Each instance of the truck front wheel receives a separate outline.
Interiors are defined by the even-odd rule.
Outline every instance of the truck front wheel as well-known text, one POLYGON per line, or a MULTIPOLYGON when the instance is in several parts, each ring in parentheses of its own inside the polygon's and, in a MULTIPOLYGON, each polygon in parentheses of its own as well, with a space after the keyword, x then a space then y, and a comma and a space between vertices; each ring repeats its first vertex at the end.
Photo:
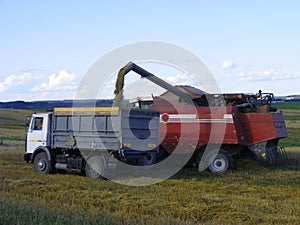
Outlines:
POLYGON ((52 165, 50 160, 48 160, 47 155, 45 152, 39 152, 34 159, 34 168, 37 173, 43 173, 47 174, 51 172, 52 170, 52 165))

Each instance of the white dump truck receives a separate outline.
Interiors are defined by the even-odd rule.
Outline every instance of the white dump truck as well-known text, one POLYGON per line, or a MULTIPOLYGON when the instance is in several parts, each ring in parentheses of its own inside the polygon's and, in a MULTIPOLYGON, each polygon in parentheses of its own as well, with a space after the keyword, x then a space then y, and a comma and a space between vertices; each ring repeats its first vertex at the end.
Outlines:
POLYGON ((26 151, 24 155, 24 161, 33 163, 35 171, 39 173, 49 173, 61 170, 76 172, 84 172, 88 177, 95 178, 102 178, 101 174, 108 173, 116 168, 113 163, 116 159, 131 165, 145 166, 153 164, 159 147, 159 112, 151 110, 121 109, 117 107, 92 107, 90 108, 56 108, 51 112, 34 114, 27 119, 26 126, 27 131, 26 138, 26 151), (94 170, 94 165, 105 172, 100 174, 94 170))

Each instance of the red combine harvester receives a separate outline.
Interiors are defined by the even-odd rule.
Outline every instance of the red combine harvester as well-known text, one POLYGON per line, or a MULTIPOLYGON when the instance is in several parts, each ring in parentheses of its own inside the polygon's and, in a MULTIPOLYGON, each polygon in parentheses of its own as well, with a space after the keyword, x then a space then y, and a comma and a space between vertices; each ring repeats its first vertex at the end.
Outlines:
POLYGON ((189 162, 193 165, 198 165, 204 157, 214 157, 208 160, 209 163, 205 166, 212 172, 224 172, 234 167, 233 156, 246 152, 252 152, 256 160, 263 164, 283 165, 287 160, 287 156, 283 147, 278 147, 278 143, 280 139, 287 137, 287 131, 285 125, 283 116, 281 112, 277 112, 277 108, 271 105, 271 103, 274 97, 272 93, 268 93, 246 94, 241 93, 235 94, 209 94, 190 86, 173 86, 137 65, 133 63, 129 63, 119 71, 115 92, 116 96, 115 100, 115 104, 119 104, 123 99, 122 89, 124 85, 124 78, 127 73, 132 71, 149 80, 167 90, 167 91, 160 96, 152 97, 152 99, 137 98, 136 100, 131 102, 132 107, 143 109, 153 109, 160 112, 160 152, 155 162, 162 160, 174 151, 180 144, 181 153, 193 151, 192 157, 189 162), (209 152, 216 152, 216 154, 209 154, 209 152))

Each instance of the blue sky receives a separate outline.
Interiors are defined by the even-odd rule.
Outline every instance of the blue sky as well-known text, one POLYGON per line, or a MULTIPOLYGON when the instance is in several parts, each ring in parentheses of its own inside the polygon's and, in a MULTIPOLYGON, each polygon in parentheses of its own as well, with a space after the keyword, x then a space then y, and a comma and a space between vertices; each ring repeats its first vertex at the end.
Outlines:
MULTIPOLYGON (((151 40, 167 42, 178 45, 196 54, 209 67, 223 92, 256 92, 260 89, 267 92, 272 92, 276 95, 300 94, 299 86, 300 82, 300 25, 300 1, 210 1, 206 0, 192 1, 29 1, 0 0, 0 101, 21 100, 56 99, 72 99, 77 86, 87 70, 96 60, 113 49, 130 43, 151 40)), ((183 81, 170 78, 173 82, 178 83, 183 81)), ((170 74, 169 77, 181 77, 176 74, 170 74)))

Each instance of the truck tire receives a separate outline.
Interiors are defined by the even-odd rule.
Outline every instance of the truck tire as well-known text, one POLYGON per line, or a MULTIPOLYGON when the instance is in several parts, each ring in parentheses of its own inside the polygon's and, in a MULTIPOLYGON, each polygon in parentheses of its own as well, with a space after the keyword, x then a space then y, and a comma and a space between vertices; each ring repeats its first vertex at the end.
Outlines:
POLYGON ((91 156, 87 161, 85 167, 85 173, 87 177, 94 179, 104 179, 102 175, 105 173, 105 168, 103 160, 100 156, 91 156))
POLYGON ((46 153, 45 152, 41 152, 37 154, 34 159, 34 168, 37 173, 42 173, 47 174, 52 172, 53 168, 51 161, 48 158, 46 153))
POLYGON ((215 158, 208 167, 209 170, 214 173, 224 173, 233 168, 234 166, 234 164, 232 156, 227 152, 223 150, 220 150, 215 158))
POLYGON ((160 162, 166 159, 170 154, 161 146, 160 145, 159 152, 156 156, 156 163, 160 162))
POLYGON ((156 153, 148 153, 143 157, 144 159, 142 165, 143 166, 148 166, 152 165, 156 163, 156 153))

